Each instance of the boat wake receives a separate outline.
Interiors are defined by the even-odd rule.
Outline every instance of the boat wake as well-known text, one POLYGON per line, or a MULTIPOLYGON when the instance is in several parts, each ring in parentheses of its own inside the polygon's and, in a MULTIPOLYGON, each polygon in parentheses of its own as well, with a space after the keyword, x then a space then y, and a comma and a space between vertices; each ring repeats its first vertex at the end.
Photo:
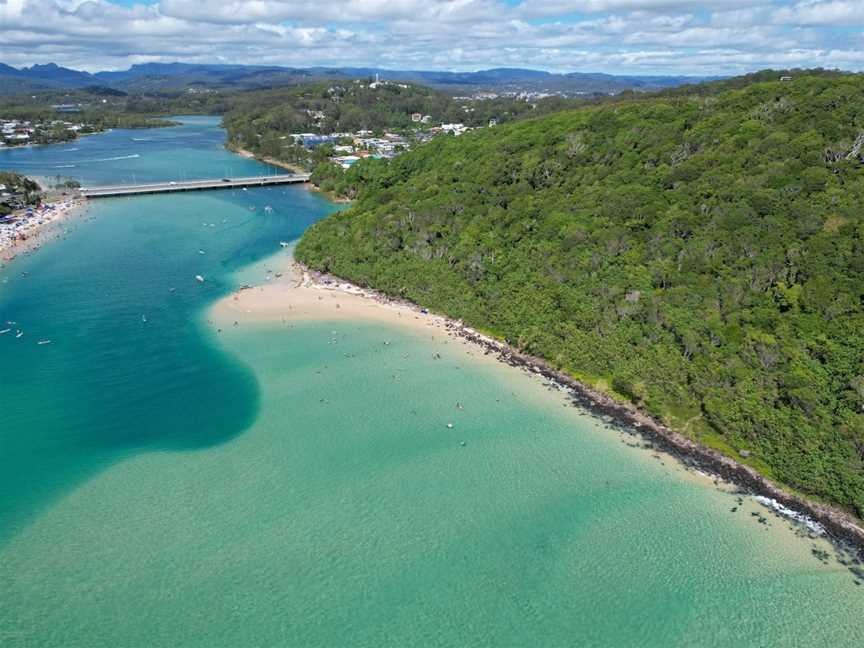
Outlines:
POLYGON ((141 156, 138 154, 131 154, 129 155, 112 157, 95 159, 86 161, 91 162, 99 162, 116 161, 120 160, 129 159, 139 158, 141 156))
MULTIPOLYGON (((103 162, 116 161, 128 159, 140 158, 140 154, 131 154, 129 155, 82 160, 75 160, 75 163, 69 162, 64 162, 54 165, 54 168, 74 168, 78 164, 103 162)), ((23 167, 27 165, 19 165, 23 167)))

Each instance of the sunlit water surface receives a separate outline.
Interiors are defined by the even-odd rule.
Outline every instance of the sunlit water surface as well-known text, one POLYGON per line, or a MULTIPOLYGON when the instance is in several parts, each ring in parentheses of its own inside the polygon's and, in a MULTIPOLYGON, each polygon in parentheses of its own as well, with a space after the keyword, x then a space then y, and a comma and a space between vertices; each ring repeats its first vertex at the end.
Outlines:
MULTIPOLYGON (((812 556, 828 545, 799 536, 780 518, 761 525, 751 512, 767 512, 641 448, 637 440, 577 411, 534 378, 496 363, 443 334, 359 323, 241 325, 220 332, 207 321, 209 306, 243 281, 263 278, 263 261, 335 207, 300 187, 282 187, 97 201, 64 238, 0 270, 0 323, 11 319, 13 331, 0 339, 0 646, 861 646, 864 591, 844 565, 812 556)), ((116 131, 63 146, 2 152, 0 165, 42 176, 65 163, 64 173, 95 183, 266 173, 271 169, 221 150, 224 134, 211 118, 194 118, 178 129, 116 131)))

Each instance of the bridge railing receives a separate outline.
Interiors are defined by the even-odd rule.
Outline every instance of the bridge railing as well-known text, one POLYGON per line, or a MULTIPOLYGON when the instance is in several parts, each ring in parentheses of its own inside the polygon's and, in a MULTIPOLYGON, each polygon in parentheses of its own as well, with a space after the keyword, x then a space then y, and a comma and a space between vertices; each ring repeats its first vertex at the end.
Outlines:
POLYGON ((284 174, 275 176, 260 176, 214 179, 202 179, 141 184, 91 187, 83 187, 79 190, 84 197, 101 197, 142 194, 163 193, 196 190, 238 188, 250 186, 260 186, 308 182, 311 174, 284 174))

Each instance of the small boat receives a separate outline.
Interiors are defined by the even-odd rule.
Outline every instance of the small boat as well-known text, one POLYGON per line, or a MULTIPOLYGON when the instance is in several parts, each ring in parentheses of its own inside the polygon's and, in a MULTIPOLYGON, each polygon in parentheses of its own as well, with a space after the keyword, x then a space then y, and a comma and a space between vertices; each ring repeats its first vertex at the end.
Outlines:
POLYGON ((271 213, 273 212, 273 208, 269 205, 267 205, 264 207, 264 211, 267 213, 271 213))
POLYGON ((14 337, 19 338, 21 338, 23 335, 24 334, 23 331, 18 330, 16 336, 14 337))
POLYGON ((205 278, 201 275, 196 275, 195 278, 198 282, 203 283, 205 282, 205 278))
POLYGON ((146 315, 142 314, 141 319, 143 323, 146 323, 147 321, 146 315))
POLYGON ((203 249, 199 249, 198 253, 201 255, 202 255, 206 254, 204 250, 203 249))
POLYGON ((279 243, 281 247, 285 248, 289 246, 289 243, 284 241, 280 241, 280 243, 279 243))
POLYGON ((51 342, 51 340, 41 340, 36 343, 39 345, 43 345, 50 344, 51 342))

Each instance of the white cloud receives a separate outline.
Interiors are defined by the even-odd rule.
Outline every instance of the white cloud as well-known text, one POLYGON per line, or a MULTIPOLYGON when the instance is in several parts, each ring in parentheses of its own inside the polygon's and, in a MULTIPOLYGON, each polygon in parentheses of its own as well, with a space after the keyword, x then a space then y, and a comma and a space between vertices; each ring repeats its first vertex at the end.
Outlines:
POLYGON ((796 3, 792 6, 778 9, 774 15, 776 22, 799 25, 857 27, 864 26, 864 0, 804 0, 796 3))
POLYGON ((339 65, 424 69, 474 69, 499 66, 517 66, 569 71, 718 74, 792 65, 864 69, 861 30, 836 30, 833 25, 861 24, 864 1, 827 0, 732 0, 697 2, 678 0, 527 0, 515 6, 498 0, 160 0, 156 4, 123 6, 104 0, 0 0, 0 61, 15 65, 49 62, 91 70, 124 68, 133 63, 154 61, 227 62, 294 66, 339 65))
POLYGON ((227 0, 223 2, 208 3, 197 0, 162 0, 160 7, 163 14, 193 21, 240 24, 252 22, 280 23, 287 20, 301 22, 383 22, 397 20, 432 20, 445 23, 467 21, 493 17, 498 13, 499 5, 495 0, 330 0, 326 2, 311 0, 227 0))
POLYGON ((616 12, 663 12, 672 13, 711 10, 721 10, 738 7, 750 7, 761 4, 765 4, 771 0, 709 0, 700 2, 689 0, 525 0, 521 3, 520 10, 524 15, 539 16, 559 15, 575 13, 586 14, 616 12))

